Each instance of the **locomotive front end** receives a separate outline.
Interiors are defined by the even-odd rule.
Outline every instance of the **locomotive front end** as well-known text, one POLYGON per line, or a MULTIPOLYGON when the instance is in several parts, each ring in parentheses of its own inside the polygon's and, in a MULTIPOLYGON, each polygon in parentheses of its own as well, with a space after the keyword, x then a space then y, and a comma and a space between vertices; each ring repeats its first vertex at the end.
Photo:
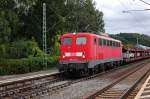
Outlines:
POLYGON ((86 35, 78 33, 79 34, 64 34, 61 38, 60 55, 60 63, 59 70, 60 72, 73 73, 78 73, 82 71, 86 71, 87 69, 87 64, 88 52, 89 46, 87 46, 88 38, 86 35))

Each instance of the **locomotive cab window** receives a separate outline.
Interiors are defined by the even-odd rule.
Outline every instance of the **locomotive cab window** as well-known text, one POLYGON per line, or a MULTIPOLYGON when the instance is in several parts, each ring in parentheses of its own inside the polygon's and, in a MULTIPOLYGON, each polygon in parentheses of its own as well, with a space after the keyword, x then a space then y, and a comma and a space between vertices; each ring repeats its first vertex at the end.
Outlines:
POLYGON ((70 37, 65 37, 63 40, 63 44, 66 45, 71 45, 72 43, 72 38, 70 37))
POLYGON ((77 37, 76 39, 76 43, 77 45, 86 44, 87 40, 87 38, 85 37, 77 37))

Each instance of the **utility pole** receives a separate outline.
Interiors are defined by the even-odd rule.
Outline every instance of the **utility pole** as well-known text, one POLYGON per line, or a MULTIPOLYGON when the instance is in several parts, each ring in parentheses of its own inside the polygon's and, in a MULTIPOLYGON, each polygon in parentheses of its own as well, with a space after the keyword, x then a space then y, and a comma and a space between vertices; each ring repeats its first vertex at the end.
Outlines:
POLYGON ((46 69, 47 67, 47 46, 46 33, 47 32, 46 29, 46 5, 47 4, 43 3, 43 50, 44 54, 43 59, 43 64, 45 67, 46 69))

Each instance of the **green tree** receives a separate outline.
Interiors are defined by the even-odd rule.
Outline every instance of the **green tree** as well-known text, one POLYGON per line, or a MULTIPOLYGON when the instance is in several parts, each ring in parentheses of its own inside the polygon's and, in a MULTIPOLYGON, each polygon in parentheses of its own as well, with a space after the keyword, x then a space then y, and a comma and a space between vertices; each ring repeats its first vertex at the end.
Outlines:
POLYGON ((5 19, 5 14, 6 13, 2 12, 0 14, 0 44, 4 43, 8 43, 10 39, 11 33, 11 29, 9 25, 9 21, 5 19))
POLYGON ((104 31, 104 26, 103 13, 96 9, 95 6, 95 2, 94 4, 93 0, 68 0, 68 2, 66 6, 67 10, 70 14, 67 18, 67 21, 66 22, 67 26, 65 27, 70 28, 65 30, 69 30, 66 32, 81 32, 85 31, 90 32, 104 32, 105 30, 104 31))
POLYGON ((95 8, 95 4, 94 4, 93 0, 46 0, 40 1, 42 0, 37 0, 37 2, 29 9, 28 14, 24 15, 23 19, 24 21, 24 25, 22 28, 22 29, 26 36, 30 38, 30 37, 34 36, 41 46, 42 48, 42 3, 45 2, 47 6, 47 30, 48 44, 49 46, 53 46, 53 44, 55 44, 53 39, 51 39, 60 33, 61 34, 67 32, 81 32, 85 31, 90 32, 104 32, 104 26, 103 13, 95 8))
POLYGON ((18 34, 16 33, 18 33, 19 25, 19 18, 16 12, 15 11, 15 6, 16 8, 15 1, 13 0, 1 0, 0 3, 0 21, 1 19, 0 23, 1 27, 0 32, 1 39, 2 39, 4 44, 4 42, 7 43, 14 40, 18 34), (7 38, 7 42, 6 40, 7 38))

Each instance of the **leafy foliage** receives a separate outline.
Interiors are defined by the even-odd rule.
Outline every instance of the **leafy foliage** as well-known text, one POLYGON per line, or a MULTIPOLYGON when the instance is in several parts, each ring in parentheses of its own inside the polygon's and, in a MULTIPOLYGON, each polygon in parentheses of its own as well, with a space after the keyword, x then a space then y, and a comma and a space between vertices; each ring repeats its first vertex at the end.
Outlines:
POLYGON ((0 56, 1 59, 7 58, 5 59, 11 58, 15 58, 13 59, 17 58, 16 59, 20 58, 31 57, 38 57, 43 55, 43 53, 38 46, 38 44, 34 41, 25 40, 21 40, 19 41, 13 42, 9 44, 5 45, 7 44, 0 45, 0 53, 4 53, 0 56))
MULTIPOLYGON (((31 58, 26 58, 18 59, 14 59, 0 60, 0 67, 1 65, 0 70, 0 75, 13 74, 17 74, 24 73, 33 72, 41 70, 42 70, 46 67, 43 65, 43 58, 41 57, 33 57, 31 58)), ((52 58, 54 57, 48 57, 48 68, 52 68, 53 66, 57 65, 58 59, 58 57, 52 58)))
POLYGON ((24 25, 22 28, 24 30, 23 33, 28 37, 35 37, 41 47, 42 45, 42 22, 42 7, 43 2, 45 2, 47 6, 47 31, 48 41, 48 45, 53 46, 55 42, 53 42, 52 38, 59 34, 59 33, 62 34, 66 32, 81 32, 86 31, 91 32, 95 31, 96 32, 103 32, 105 31, 104 28, 103 13, 97 10, 96 11, 95 5, 93 2, 93 0, 46 0, 40 1, 42 0, 37 0, 37 2, 29 9, 28 14, 24 15, 22 18, 23 19, 25 24, 24 25))
MULTIPOLYGON (((0 44, 5 43, 8 45, 12 44, 12 47, 15 42, 20 42, 21 39, 31 39, 34 37, 36 42, 37 42, 41 49, 42 47, 42 20, 43 22, 42 16, 43 12, 42 10, 43 6, 43 2, 45 2, 47 6, 47 12, 46 10, 47 16, 47 43, 50 50, 54 50, 58 46, 57 41, 59 41, 55 39, 57 36, 67 32, 81 32, 85 31, 90 32, 105 32, 104 28, 103 13, 95 8, 95 3, 91 0, 1 0, 0 3, 0 44)), ((26 56, 25 54, 21 57, 26 56)))
POLYGON ((0 11, 0 43, 8 43, 17 38, 13 38, 15 37, 16 34, 17 36, 17 31, 19 27, 19 21, 18 17, 15 12, 12 12, 11 10, 8 10, 4 11, 0 11))
POLYGON ((0 44, 2 44, 4 42, 9 42, 11 32, 11 28, 9 27, 9 23, 5 18, 3 14, 1 12, 0 19, 0 44))

